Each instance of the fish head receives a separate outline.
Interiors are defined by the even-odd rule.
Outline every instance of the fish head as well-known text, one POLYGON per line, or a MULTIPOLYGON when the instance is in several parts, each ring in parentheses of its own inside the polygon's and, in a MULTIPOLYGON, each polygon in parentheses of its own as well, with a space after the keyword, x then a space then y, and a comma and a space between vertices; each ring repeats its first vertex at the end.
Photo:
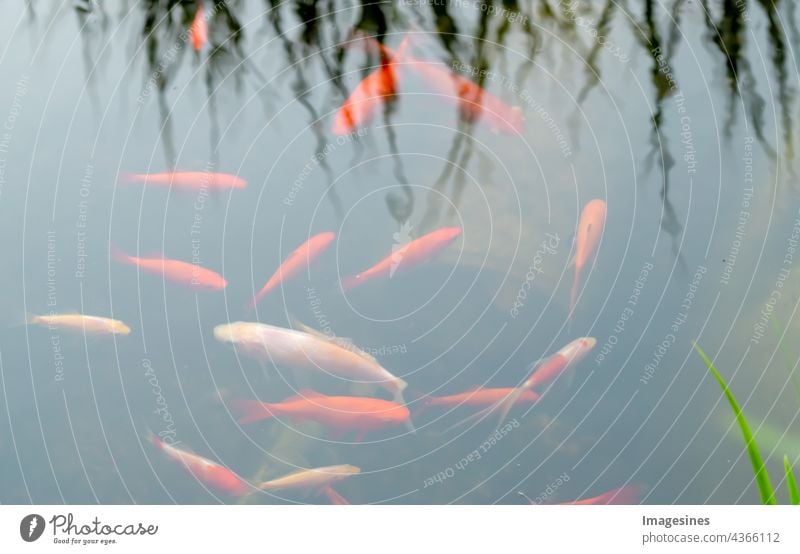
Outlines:
POLYGON ((573 364, 581 360, 587 353, 593 349, 597 342, 595 338, 591 337, 581 337, 571 342, 558 352, 573 364))
POLYGON ((379 414, 379 419, 388 426, 400 426, 405 424, 410 418, 410 412, 407 407, 401 404, 398 404, 387 410, 382 410, 379 414))
POLYGON ((225 342, 234 343, 241 342, 244 332, 241 322, 233 322, 235 323, 222 324, 215 326, 213 331, 215 339, 221 342, 225 342))

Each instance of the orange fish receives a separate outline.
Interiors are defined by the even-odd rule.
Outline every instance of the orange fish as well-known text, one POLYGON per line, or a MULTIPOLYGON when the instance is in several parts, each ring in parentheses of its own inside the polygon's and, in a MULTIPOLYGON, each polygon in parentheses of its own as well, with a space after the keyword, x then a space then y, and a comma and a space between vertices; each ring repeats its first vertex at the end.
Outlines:
POLYGON ((203 8, 202 1, 198 0, 197 6, 197 10, 189 31, 191 42, 195 51, 200 51, 208 43, 208 27, 203 8))
POLYGON ((238 423, 243 424, 252 423, 266 419, 283 416, 295 422, 310 421, 317 422, 341 435, 349 431, 355 431, 359 434, 356 440, 362 440, 369 432, 407 424, 410 417, 409 411, 404 405, 397 402, 365 397, 329 396, 310 390, 303 390, 298 394, 278 403, 269 403, 253 400, 234 400, 231 405, 232 410, 239 414, 238 423))
POLYGON ((575 239, 576 251, 574 258, 575 272, 571 293, 568 320, 571 320, 577 301, 577 295, 582 271, 587 264, 591 263, 596 253, 598 245, 602 236, 606 218, 607 210, 606 203, 600 199, 595 199, 588 202, 582 211, 579 221, 575 239))
POLYGON ((638 486, 634 485, 628 485, 619 488, 610 490, 598 496, 570 502, 560 503, 563 505, 607 505, 614 504, 618 505, 629 504, 637 504, 639 501, 640 490, 638 486))
POLYGON ((204 485, 214 490, 231 496, 238 497, 247 495, 254 491, 248 482, 231 470, 210 460, 167 443, 151 433, 149 437, 150 441, 172 461, 180 465, 204 485))
POLYGON ((150 174, 129 174, 123 175, 122 180, 128 183, 141 183, 148 185, 171 187, 190 192, 197 192, 205 190, 212 191, 222 191, 230 189, 241 189, 247 187, 247 181, 237 176, 231 174, 199 171, 189 171, 185 172, 166 172, 150 174))
MULTIPOLYGON (((381 65, 361 80, 335 115, 331 131, 336 135, 343 135, 348 134, 368 124, 380 106, 389 101, 394 97, 397 91, 397 67, 393 59, 395 55, 381 45, 381 65)), ((402 55, 407 46, 407 39, 405 39, 398 49, 398 54, 402 55)))
POLYGON ((445 64, 418 59, 409 55, 402 58, 398 58, 398 62, 421 75, 436 91, 450 101, 457 101, 463 117, 469 121, 477 120, 481 118, 485 119, 493 131, 511 134, 524 132, 524 121, 520 107, 510 106, 469 79, 453 72, 445 64))
POLYGON ((507 133, 522 133, 524 129, 524 120, 521 109, 517 107, 512 107, 471 80, 453 71, 442 63, 428 61, 411 56, 398 49, 398 53, 394 55, 396 63, 419 74, 433 89, 450 101, 456 100, 463 117, 470 121, 484 118, 493 131, 507 133))
POLYGON ((490 406, 456 425, 457 426, 482 418, 495 411, 499 413, 499 427, 505 419, 513 406, 528 392, 537 387, 549 384, 559 376, 579 363, 596 345, 596 339, 592 337, 582 337, 572 341, 553 355, 540 362, 535 363, 536 370, 520 387, 512 388, 507 396, 496 404, 490 406))
POLYGON ((342 287, 346 292, 372 279, 385 277, 393 275, 396 271, 405 270, 429 259, 444 249, 460 236, 462 231, 460 227, 449 227, 436 230, 395 249, 391 254, 374 266, 356 275, 345 278, 342 282, 342 287))
MULTIPOLYGON (((464 392, 447 396, 426 396, 420 399, 421 407, 416 410, 414 416, 418 415, 427 408, 436 406, 452 408, 463 407, 473 407, 484 408, 494 406, 503 401, 516 391, 516 388, 487 388, 479 387, 464 392)), ((537 392, 530 390, 525 390, 516 398, 515 405, 533 405, 539 400, 540 396, 537 392)))
POLYGON ((284 261, 258 293, 253 298, 248 305, 248 309, 253 310, 257 303, 262 300, 265 296, 285 280, 290 279, 302 271, 308 268, 328 247, 335 238, 335 233, 331 232, 324 232, 314 236, 293 251, 284 261))
POLYGON ((578 363, 593 349, 596 344, 596 339, 592 337, 582 337, 571 342, 554 354, 536 366, 536 370, 524 383, 521 388, 524 389, 534 389, 540 386, 549 384, 553 381, 560 375, 578 363))
POLYGON ((192 263, 160 257, 143 258, 131 256, 112 246, 112 257, 117 262, 135 266, 146 272, 161 276, 167 280, 190 288, 196 291, 215 291, 224 289, 227 285, 227 281, 220 275, 213 271, 192 263))

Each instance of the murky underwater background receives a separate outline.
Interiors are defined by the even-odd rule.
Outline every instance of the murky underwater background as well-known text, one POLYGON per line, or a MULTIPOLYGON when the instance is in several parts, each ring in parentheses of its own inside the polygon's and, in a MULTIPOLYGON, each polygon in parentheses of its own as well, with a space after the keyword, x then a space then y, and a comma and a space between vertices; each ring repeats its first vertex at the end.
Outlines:
MULTIPOLYGON (((54 3, 12 0, 0 6, 0 229, 3 251, 0 278, 0 503, 234 503, 206 489, 144 441, 146 430, 171 431, 189 449, 258 481, 302 467, 349 463, 363 470, 336 489, 353 503, 523 503, 519 490, 539 502, 566 502, 630 484, 640 486, 642 503, 757 503, 758 495, 738 430, 719 387, 692 348, 694 339, 710 354, 745 408, 777 484, 784 454, 800 461, 797 316, 800 281, 795 270, 800 230, 796 156, 798 18, 792 1, 529 2, 208 2, 210 46, 198 55, 185 40, 196 2, 152 1, 54 3), (319 231, 336 231, 338 241, 310 270, 261 302, 254 319, 286 327, 290 315, 328 333, 351 338, 419 394, 450 394, 481 386, 516 386, 528 375, 528 366, 579 336, 597 337, 597 348, 565 379, 560 379, 531 411, 513 410, 516 427, 469 460, 493 432, 485 423, 443 432, 472 411, 429 410, 416 420, 416 435, 401 430, 373 433, 362 443, 332 440, 317 425, 274 422, 240 427, 219 398, 235 396, 278 401, 305 387, 333 393, 384 394, 258 364, 213 339, 214 325, 248 318, 243 307, 294 247, 319 231), (353 39, 359 30, 395 47, 412 32, 417 57, 442 62, 523 111, 523 134, 494 133, 487 121, 468 119, 417 75, 404 76, 398 96, 353 137, 330 133, 332 117, 354 86, 380 61, 376 53, 353 39), (432 262, 343 294, 337 280, 383 259, 404 234, 414 238, 442 226, 462 226, 464 235, 432 262), (195 293, 110 260, 109 244, 143 255, 162 252, 221 272, 230 283, 224 292, 195 293), (567 322, 574 231, 581 209, 592 197, 607 200, 608 218, 595 264, 585 277, 571 329, 567 322), (117 183, 122 175, 172 169, 234 173, 248 180, 247 189, 207 195, 117 183), (52 311, 109 315, 132 325, 132 335, 105 340, 23 325, 25 315, 52 311)), ((288 494, 254 495, 247 502, 318 502, 288 494)))

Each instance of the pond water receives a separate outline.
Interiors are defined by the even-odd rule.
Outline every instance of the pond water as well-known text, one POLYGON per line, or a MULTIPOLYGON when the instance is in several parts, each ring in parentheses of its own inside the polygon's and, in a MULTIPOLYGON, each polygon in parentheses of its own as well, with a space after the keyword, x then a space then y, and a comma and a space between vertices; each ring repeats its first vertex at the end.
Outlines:
POLYGON ((782 459, 800 460, 797 316, 800 283, 795 270, 800 229, 796 157, 797 19, 792 2, 442 2, 204 2, 208 41, 197 51, 188 32, 197 12, 197 2, 147 1, 53 3, 13 0, 4 4, 0 27, 0 233, 5 237, 0 302, 5 324, 0 332, 0 503, 222 503, 327 502, 323 497, 284 491, 231 498, 197 479, 146 441, 149 430, 256 483, 302 468, 351 463, 362 471, 335 487, 351 503, 512 503, 565 502, 627 486, 641 503, 758 503, 758 492, 738 428, 717 383, 693 348, 695 339, 712 358, 745 410, 781 496, 782 459), (335 436, 318 424, 278 420, 240 426, 225 401, 236 397, 278 402, 302 390, 390 399, 382 389, 256 361, 214 338, 215 325, 250 320, 288 328, 294 318, 330 336, 346 337, 408 383, 405 399, 414 413, 428 395, 443 396, 479 387, 515 387, 527 379, 532 362, 549 357, 577 337, 595 337, 597 345, 581 362, 556 379, 532 408, 512 408, 508 425, 496 433, 493 417, 449 428, 476 412, 470 407, 432 408, 413 416, 416 433, 401 427, 371 432, 361 441, 335 436), (112 247, 141 257, 164 255, 224 274, 225 290, 198 292, 114 259, 112 247), (375 102, 367 119, 336 135, 333 124, 348 94, 401 47, 391 97, 375 102), (447 226, 463 232, 440 252, 347 291, 339 284, 418 238, 447 226), (322 231, 337 237, 310 267, 284 282, 249 312, 244 307, 295 247, 322 231), (580 212, 593 198, 606 201, 607 217, 596 253, 581 272, 575 309, 569 318, 580 212), (26 316, 73 312, 121 319, 133 329, 128 336, 103 337, 26 324, 26 316), (229 173, 247 181, 247 187, 224 191, 129 183, 128 175, 172 171, 229 173))

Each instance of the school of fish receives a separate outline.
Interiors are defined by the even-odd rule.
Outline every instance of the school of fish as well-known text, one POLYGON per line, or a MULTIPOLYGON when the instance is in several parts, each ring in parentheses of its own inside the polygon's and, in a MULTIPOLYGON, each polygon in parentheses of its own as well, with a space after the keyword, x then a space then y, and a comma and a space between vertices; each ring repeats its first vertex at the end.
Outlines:
MULTIPOLYGON (((212 337, 269 370, 285 368, 322 389, 334 383, 356 386, 361 394, 332 396, 311 388, 301 388, 295 395, 275 402, 241 396, 225 399, 226 408, 240 425, 268 425, 276 419, 296 425, 314 422, 327 439, 362 442, 370 435, 381 435, 392 430, 415 434, 414 420, 436 409, 465 414, 454 427, 488 420, 499 427, 512 410, 531 410, 565 375, 575 370, 597 343, 593 337, 578 337, 533 365, 525 381, 501 387, 474 386, 465 390, 440 394, 413 393, 411 405, 405 402, 410 383, 347 339, 334 338, 295 321, 290 328, 254 321, 231 321, 213 326, 212 337), (364 396, 364 387, 375 392, 364 396)), ((333 118, 331 130, 334 135, 345 135, 369 124, 379 110, 397 98, 402 80, 412 73, 429 85, 437 98, 455 103, 470 120, 483 120, 496 132, 520 133, 525 129, 521 110, 509 106, 477 84, 440 63, 411 55, 414 41, 406 37, 395 51, 377 42, 380 64, 357 83, 333 118)), ((349 464, 302 468, 266 480, 246 479, 225 465, 197 454, 187 447, 148 432, 147 439, 161 455, 210 492, 240 499, 257 494, 286 494, 298 499, 323 499, 332 504, 350 503, 332 486, 357 479, 362 469, 349 464)), ((386 254, 373 265, 339 279, 338 288, 349 295, 366 284, 391 290, 390 277, 429 263, 459 240, 466 241, 461 226, 435 229, 386 254)), ((160 254, 144 256, 130 254, 111 244, 110 259, 193 292, 224 291, 228 285, 226 277, 197 263, 168 258, 160 254)), ((272 272, 244 308, 247 315, 277 290, 308 274, 338 239, 333 231, 321 231, 305 239, 278 264, 271 262, 272 272)), ((565 322, 572 322, 586 271, 594 265, 604 231, 607 208, 604 200, 594 199, 585 204, 575 228, 574 273, 565 322)), ((123 175, 119 182, 191 192, 244 190, 248 183, 243 177, 226 173, 169 170, 159 173, 132 173, 123 175)), ((121 337, 131 334, 129 325, 110 317, 72 313, 31 314, 25 323, 97 337, 121 337)), ((634 485, 626 485, 596 496, 567 502, 573 504, 636 503, 640 490, 634 485)), ((208 16, 199 0, 188 34, 194 50, 201 51, 208 45, 208 16)))

